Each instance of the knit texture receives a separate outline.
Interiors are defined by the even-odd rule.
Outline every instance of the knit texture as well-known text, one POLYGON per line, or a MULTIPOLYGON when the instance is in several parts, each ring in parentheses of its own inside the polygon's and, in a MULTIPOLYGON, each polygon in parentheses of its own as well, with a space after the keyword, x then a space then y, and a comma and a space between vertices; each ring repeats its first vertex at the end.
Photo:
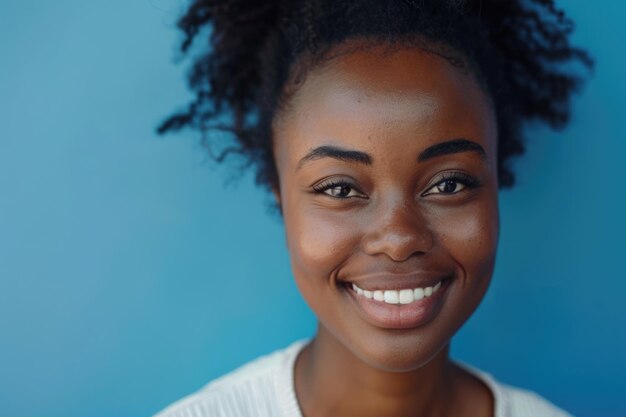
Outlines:
MULTIPOLYGON (((302 417, 295 393, 293 381, 293 369, 296 357, 309 340, 299 340, 285 348, 258 358, 211 382, 198 391, 174 403, 153 417, 302 417)), ((491 375, 466 364, 456 362, 462 367, 482 381, 491 390, 495 403, 495 417, 572 417, 571 415, 553 405, 534 392, 509 386, 496 381, 491 375)))

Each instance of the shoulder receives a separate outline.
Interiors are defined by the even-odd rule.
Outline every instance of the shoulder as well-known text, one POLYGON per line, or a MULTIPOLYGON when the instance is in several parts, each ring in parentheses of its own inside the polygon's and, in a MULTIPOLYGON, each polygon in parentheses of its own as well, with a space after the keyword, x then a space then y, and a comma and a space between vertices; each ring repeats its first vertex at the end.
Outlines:
POLYGON ((525 389, 506 385, 499 383, 500 387, 504 394, 509 411, 510 417, 573 417, 569 413, 558 407, 535 392, 525 389))
POLYGON ((276 416, 281 414, 280 410, 285 401, 283 397, 289 393, 291 377, 290 370, 295 357, 305 343, 304 341, 297 341, 285 348, 260 357, 210 382, 198 391, 175 402, 157 414, 152 417, 236 417, 259 416, 276 416))
POLYGON ((498 381, 490 374, 468 365, 457 362, 463 368, 473 374, 483 382, 491 391, 493 395, 495 403, 495 417, 572 417, 572 415, 552 403, 535 392, 527 389, 512 386, 498 381))

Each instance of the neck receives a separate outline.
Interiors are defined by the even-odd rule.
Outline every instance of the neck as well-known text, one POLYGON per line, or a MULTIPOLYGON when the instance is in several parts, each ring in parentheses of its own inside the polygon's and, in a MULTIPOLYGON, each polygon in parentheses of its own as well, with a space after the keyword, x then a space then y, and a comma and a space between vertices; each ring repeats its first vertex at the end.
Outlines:
POLYGON ((304 348, 297 360, 295 371, 296 393, 305 417, 332 416, 395 416, 428 417, 448 415, 454 399, 457 383, 456 370, 448 358, 448 345, 433 358, 420 368, 406 372, 394 372, 374 368, 358 358, 321 325, 317 334, 311 343, 304 348))

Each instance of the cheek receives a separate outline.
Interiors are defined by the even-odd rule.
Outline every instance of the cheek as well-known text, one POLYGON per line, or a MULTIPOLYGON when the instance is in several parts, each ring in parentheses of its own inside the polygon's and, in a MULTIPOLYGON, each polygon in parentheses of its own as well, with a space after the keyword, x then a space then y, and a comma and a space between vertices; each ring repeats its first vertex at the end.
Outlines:
POLYGON ((497 200, 477 200, 460 213, 445 213, 445 221, 437 220, 438 228, 437 233, 441 243, 462 270, 462 274, 466 281, 464 283, 482 294, 488 285, 494 267, 498 238, 499 226, 497 200))
POLYGON ((346 216, 331 215, 313 207, 299 207, 295 205, 293 210, 288 209, 284 213, 287 238, 287 243, 296 280, 300 282, 308 280, 329 280, 332 275, 350 256, 353 250, 357 247, 359 238, 358 227, 355 227, 355 222, 346 216))

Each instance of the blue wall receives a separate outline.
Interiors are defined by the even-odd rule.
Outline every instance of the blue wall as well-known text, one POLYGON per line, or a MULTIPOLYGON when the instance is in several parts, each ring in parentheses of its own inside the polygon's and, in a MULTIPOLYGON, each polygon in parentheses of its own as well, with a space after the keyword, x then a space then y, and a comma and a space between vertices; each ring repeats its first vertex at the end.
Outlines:
MULTIPOLYGON (((146 416, 239 364, 313 332, 315 323, 292 283, 280 220, 267 212, 268 197, 254 188, 249 177, 224 187, 229 170, 209 163, 193 132, 159 139, 153 128, 173 107, 189 99, 183 83, 184 66, 174 64, 177 35, 173 25, 184 4, 183 0, 110 1, 106 2, 19 0, 0 2, 0 415, 16 417, 146 416)), ((597 58, 596 75, 574 104, 575 118, 569 129, 559 135, 542 128, 532 132, 528 154, 518 164, 520 186, 502 194, 502 236, 495 279, 486 300, 452 345, 455 356, 490 371, 505 382, 530 387, 580 416, 615 416, 623 414, 626 367, 625 309, 626 277, 623 263, 626 203, 622 168, 625 149, 626 60, 623 51, 625 2, 571 0, 561 2, 579 24, 575 39, 592 50, 597 58)))

